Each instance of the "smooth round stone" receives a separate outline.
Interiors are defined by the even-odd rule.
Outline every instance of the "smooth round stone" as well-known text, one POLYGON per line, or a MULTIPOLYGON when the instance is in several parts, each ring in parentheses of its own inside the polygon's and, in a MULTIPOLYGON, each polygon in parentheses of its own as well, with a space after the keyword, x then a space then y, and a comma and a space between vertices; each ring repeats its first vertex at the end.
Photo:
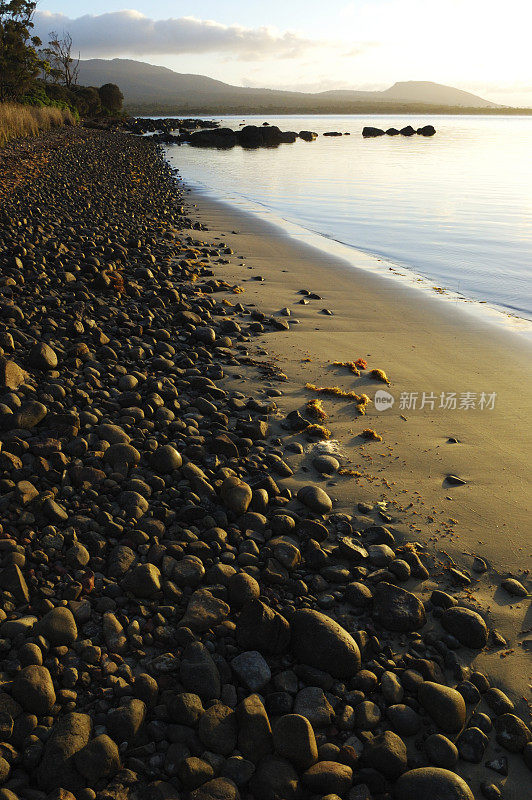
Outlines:
POLYGON ((421 724, 421 716, 409 706, 402 704, 397 704, 387 707, 386 715, 395 731, 403 736, 411 736, 416 734, 420 730, 421 724))
POLYGON ((167 444, 159 447, 151 457, 151 465, 156 474, 166 474, 178 469, 182 466, 182 458, 179 452, 171 445, 167 444))
POLYGON ((417 797, 421 800, 475 800, 473 793, 465 781, 459 776, 445 769, 433 767, 424 767, 411 770, 403 774, 395 784, 394 793, 395 800, 412 800, 417 797))
POLYGON ((297 494, 297 499, 308 508, 318 514, 324 514, 330 512, 332 509, 332 501, 328 494, 321 488, 313 485, 308 485, 300 488, 297 494))
POLYGON ((278 719, 273 728, 273 740, 274 748, 278 755, 287 759, 297 767, 301 769, 306 769, 316 762, 318 758, 318 752, 313 728, 306 717, 296 714, 286 714, 278 719))
POLYGON ((314 468, 321 474, 327 475, 331 475, 338 471, 340 464, 338 460, 332 456, 328 455, 321 455, 314 458, 312 463, 314 468))
POLYGON ((452 635, 464 646, 473 649, 482 649, 487 644, 488 632, 486 624, 480 615, 470 609, 454 606, 446 610, 441 618, 441 623, 445 630, 452 635))
POLYGON ((466 761, 472 763, 480 763, 483 757, 489 742, 488 736, 481 730, 475 727, 469 727, 462 731, 456 742, 456 745, 461 758, 466 761))
POLYGON ((426 681, 419 687, 418 698, 422 705, 440 729, 447 733, 457 733, 464 727, 466 713, 466 707, 462 695, 454 689, 431 681, 426 681))
POLYGON ((374 729, 379 723, 381 719, 381 713, 379 707, 371 701, 365 700, 357 705, 354 710, 354 715, 355 727, 361 730, 368 731, 374 729))
POLYGON ((500 745, 510 752, 517 753, 521 752, 528 743, 532 741, 532 735, 529 729, 522 720, 513 714, 509 713, 504 713, 495 720, 496 739, 500 745))
POLYGON ((308 610, 299 610, 290 618, 291 636, 291 650, 299 661, 321 670, 339 678, 350 678, 360 669, 361 663, 360 651, 356 643, 349 633, 336 622, 329 617, 316 611, 308 610))
POLYGON ((444 768, 451 769, 456 765, 459 756, 457 748, 454 743, 442 734, 432 734, 426 739, 424 744, 425 752, 430 763, 435 766, 444 768))

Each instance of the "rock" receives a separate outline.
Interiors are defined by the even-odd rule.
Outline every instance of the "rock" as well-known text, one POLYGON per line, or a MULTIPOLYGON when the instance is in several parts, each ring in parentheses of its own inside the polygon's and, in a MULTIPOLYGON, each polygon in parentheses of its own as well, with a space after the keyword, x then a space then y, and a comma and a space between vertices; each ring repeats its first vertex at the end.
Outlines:
POLYGON ((328 455, 319 455, 313 459, 312 465, 320 474, 327 475, 333 475, 340 467, 340 462, 332 456, 328 455))
POLYGON ((409 706, 404 704, 396 704, 387 707, 386 715, 395 731, 402 736, 412 736, 419 732, 421 725, 421 720, 420 715, 409 706))
POLYGON ((44 371, 54 370, 58 365, 58 358, 56 353, 50 346, 43 342, 41 342, 34 345, 29 352, 29 363, 37 369, 44 371))
POLYGON ((204 784, 208 781, 214 778, 214 771, 212 766, 202 759, 193 756, 184 759, 178 766, 177 776, 184 788, 189 791, 195 789, 204 784))
POLYGON ((384 733, 376 736, 368 742, 364 752, 364 758, 368 765, 382 774, 387 778, 391 780, 395 780, 407 770, 407 752, 406 747, 401 738, 391 731, 385 731, 384 733))
POLYGON ((225 480, 220 491, 220 495, 226 507, 238 515, 242 515, 247 511, 252 499, 252 489, 248 484, 235 477, 228 477, 225 480))
POLYGON ((226 756, 232 753, 236 746, 237 742, 237 721, 235 712, 230 708, 221 703, 216 703, 208 709, 207 709, 200 719, 198 730, 198 736, 207 749, 226 756))
POLYGON ((532 741, 532 735, 529 729, 522 720, 513 714, 509 713, 505 713, 495 719, 495 729, 497 742, 509 752, 518 753, 522 752, 526 745, 532 741))
POLYGON ((457 733, 462 729, 465 723, 466 707, 462 695, 454 689, 431 681, 426 681, 420 685, 418 692, 418 699, 440 729, 447 733, 457 733))
POLYGON ((73 615, 69 608, 59 606, 49 611, 35 626, 33 630, 34 634, 43 636, 54 646, 68 646, 72 644, 77 640, 78 636, 77 626, 73 615))
POLYGON ((41 789, 49 792, 60 786, 75 791, 83 787, 84 783, 74 766, 74 756, 88 744, 92 725, 90 717, 86 714, 69 712, 55 722, 45 743, 42 758, 37 770, 37 781, 41 789))
POLYGON ((472 763, 480 763, 483 757, 489 742, 488 736, 481 730, 475 727, 468 727, 460 734, 456 742, 456 745, 461 758, 465 761, 472 763))
POLYGON ((244 572, 237 572, 230 576, 228 583, 229 594, 231 605, 239 608, 254 600, 258 599, 260 595, 260 587, 256 579, 244 572))
POLYGON ((354 726, 360 730, 367 731, 372 730, 378 726, 381 720, 381 712, 379 707, 376 703, 366 700, 357 704, 354 709, 354 726))
POLYGON ((116 469, 123 465, 127 468, 137 465, 140 463, 141 456, 139 451, 130 444, 124 443, 111 444, 104 454, 104 461, 116 469))
POLYGON ((365 138, 372 138, 381 136, 385 134, 384 130, 374 127, 368 126, 363 127, 362 136, 365 138))
POLYGON ((120 443, 125 443, 129 444, 130 438, 120 426, 113 424, 106 423, 98 426, 96 432, 100 439, 100 440, 108 442, 110 445, 120 443))
POLYGON ((483 649, 487 643, 488 633, 486 624, 479 614, 469 609, 458 606, 454 606, 446 610, 441 617, 441 623, 445 630, 452 635, 464 646, 473 649, 483 649))
POLYGON ((116 742, 120 744, 123 742, 133 743, 140 731, 146 717, 146 705, 142 700, 135 698, 127 700, 121 705, 116 708, 111 709, 106 718, 106 726, 109 736, 116 742))
POLYGON ((291 649, 294 655, 299 661, 321 670, 339 678, 350 678, 360 669, 361 663, 360 652, 356 643, 346 630, 333 620, 320 612, 309 610, 299 610, 291 618, 291 649))
POLYGON ((347 765, 331 761, 322 761, 312 766, 303 773, 302 778, 304 785, 308 788, 311 793, 321 796, 332 794, 343 795, 348 791, 351 786, 353 778, 353 773, 351 768, 347 765))
POLYGON ((490 709, 494 711, 497 716, 514 711, 514 704, 508 696, 500 689, 496 687, 491 687, 484 692, 484 699, 490 709))
POLYGON ((293 712, 302 716, 309 720, 309 721, 314 728, 324 728, 330 725, 334 715, 333 709, 321 688, 313 686, 306 686, 298 692, 295 699, 293 712))
POLYGON ((31 400, 25 403, 24 403, 20 410, 14 415, 14 427, 31 430, 44 420, 48 412, 47 407, 41 402, 35 400, 31 400))
POLYGON ((108 735, 103 734, 94 738, 82 749, 75 754, 74 759, 76 767, 81 774, 85 777, 89 784, 93 784, 103 778, 107 778, 115 774, 120 768, 120 758, 118 748, 116 744, 108 735))
POLYGON ((13 684, 13 696, 23 707, 28 712, 40 716, 49 715, 56 701, 56 697, 51 675, 46 667, 38 665, 30 665, 17 672, 13 684))
POLYGON ((16 564, 11 564, 0 571, 0 588, 11 593, 19 604, 29 604, 30 597, 28 587, 25 579, 20 567, 16 564))
POLYGON ((403 774, 395 784, 394 793, 395 800, 411 800, 415 798, 431 800, 475 800, 472 791, 464 780, 456 774, 445 769, 433 767, 424 767, 411 770, 403 774))
POLYGON ((198 695, 204 700, 212 700, 220 698, 221 686, 219 672, 209 652, 201 642, 192 642, 185 649, 182 656, 180 666, 180 680, 187 691, 198 695))
POLYGON ((332 501, 325 491, 319 487, 312 485, 306 485, 308 486, 301 487, 297 493, 297 499, 308 508, 318 514, 324 514, 330 512, 332 509, 332 501))
POLYGON ((523 598, 528 596, 528 592, 521 582, 516 579, 510 577, 502 580, 501 586, 506 592, 513 596, 523 598))
POLYGON ((25 381, 27 376, 23 369, 19 365, 12 361, 0 356, 0 389, 11 391, 16 391, 19 387, 25 381))
POLYGON ((237 787, 230 779, 223 777, 219 777, 208 781, 198 788, 191 792, 190 796, 190 800, 240 800, 240 795, 237 787))
POLYGON ((431 136, 435 135, 436 131, 436 129, 431 125, 426 125, 417 129, 417 134, 424 136, 431 136))
POLYGON ((139 598, 153 598, 161 589, 161 574, 159 569, 153 564, 147 563, 139 564, 128 572, 122 582, 123 587, 139 598))
POLYGON ((207 589, 202 588, 195 591, 190 597, 185 614, 180 621, 180 626, 189 627, 192 631, 201 632, 207 631, 222 622, 230 614, 230 606, 224 601, 216 597, 207 589))
POLYGON ((456 764, 459 756, 457 748, 455 744, 442 734, 431 734, 425 741, 424 745, 426 754, 429 761, 434 766, 452 770, 456 764))
POLYGON ((231 667, 238 677, 241 683, 252 692, 259 691, 266 686, 271 677, 271 671, 267 663, 261 654, 257 651, 246 651, 235 657, 231 662, 231 667))
POLYGON ((175 723, 191 727, 195 727, 204 711, 201 699, 197 694, 186 692, 181 692, 172 698, 168 704, 170 719, 175 723))
POLYGON ((258 695, 253 694, 243 700, 237 707, 238 735, 238 748, 244 757, 255 763, 273 751, 272 733, 267 713, 261 700, 258 695))
POLYGON ((318 753, 314 731, 308 719, 300 714, 286 714, 277 720, 273 728, 273 745, 277 754, 291 762, 297 769, 306 769, 316 762, 318 758, 318 753))
POLYGON ((415 134, 416 132, 411 125, 408 125, 400 129, 400 134, 404 136, 411 136, 415 134))
POLYGON ((255 800, 298 800, 301 796, 301 791, 298 774, 292 765, 287 760, 274 756, 267 756, 258 764, 257 769, 250 782, 250 788, 255 800))
POLYGON ((245 606, 239 616, 236 630, 237 642, 242 649, 249 650, 257 650, 262 653, 271 655, 284 653, 288 648, 290 640, 290 625, 284 617, 259 600, 255 600, 245 606))
POLYGON ((377 584, 374 590, 373 615, 374 620, 388 630, 403 632, 410 632, 422 628, 427 620, 423 604, 415 595, 402 588, 383 581, 377 584))
POLYGON ((182 467, 182 458, 179 452, 171 445, 162 445, 152 454, 151 463, 152 468, 156 474, 161 475, 168 474, 182 467))

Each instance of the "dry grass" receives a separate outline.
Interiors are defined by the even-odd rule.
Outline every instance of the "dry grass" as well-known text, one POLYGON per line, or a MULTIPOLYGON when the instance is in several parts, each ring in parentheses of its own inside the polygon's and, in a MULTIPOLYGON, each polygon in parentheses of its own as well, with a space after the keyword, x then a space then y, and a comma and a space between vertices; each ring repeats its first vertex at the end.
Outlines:
POLYGON ((48 107, 38 107, 9 103, 0 103, 0 147, 4 146, 11 139, 37 136, 40 132, 67 125, 75 125, 75 119, 71 111, 48 107))

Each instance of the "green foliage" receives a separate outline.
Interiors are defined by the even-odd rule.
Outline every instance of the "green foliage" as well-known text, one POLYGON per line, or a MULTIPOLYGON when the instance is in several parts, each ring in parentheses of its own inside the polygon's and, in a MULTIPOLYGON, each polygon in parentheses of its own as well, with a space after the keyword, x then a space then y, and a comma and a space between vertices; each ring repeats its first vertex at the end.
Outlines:
POLYGON ((115 116, 121 112, 123 103, 123 95, 119 88, 116 84, 109 83, 102 86, 98 90, 102 108, 107 115, 115 116))
POLYGON ((46 71, 47 67, 37 50, 42 43, 38 37, 32 36, 33 20, 36 4, 27 0, 0 0, 0 101, 11 99, 18 100, 29 90, 40 71, 46 71))

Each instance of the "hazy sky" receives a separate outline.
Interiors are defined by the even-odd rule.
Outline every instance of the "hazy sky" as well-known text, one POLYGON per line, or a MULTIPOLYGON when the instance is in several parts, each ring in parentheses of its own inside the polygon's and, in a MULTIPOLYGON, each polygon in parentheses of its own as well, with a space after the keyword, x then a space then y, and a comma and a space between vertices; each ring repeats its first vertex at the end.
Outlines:
POLYGON ((129 57, 187 72, 205 74, 236 85, 312 90, 335 88, 382 89, 399 80, 430 80, 456 86, 504 104, 532 106, 532 61, 529 42, 532 12, 529 0, 340 0, 196 0, 125 0, 126 5, 108 0, 43 0, 38 4, 37 29, 43 39, 50 30, 69 30, 83 58, 129 57))

